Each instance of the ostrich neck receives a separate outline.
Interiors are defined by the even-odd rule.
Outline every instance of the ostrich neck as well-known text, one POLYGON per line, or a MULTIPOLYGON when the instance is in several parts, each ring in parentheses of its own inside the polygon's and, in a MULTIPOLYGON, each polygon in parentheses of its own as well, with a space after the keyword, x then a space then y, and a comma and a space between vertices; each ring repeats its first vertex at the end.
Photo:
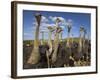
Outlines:
POLYGON ((51 48, 52 46, 52 41, 51 37, 52 33, 53 32, 49 31, 49 36, 48 43, 51 48))
POLYGON ((36 26, 35 38, 34 43, 34 47, 38 47, 39 35, 39 27, 41 26, 37 25, 39 26, 36 26))

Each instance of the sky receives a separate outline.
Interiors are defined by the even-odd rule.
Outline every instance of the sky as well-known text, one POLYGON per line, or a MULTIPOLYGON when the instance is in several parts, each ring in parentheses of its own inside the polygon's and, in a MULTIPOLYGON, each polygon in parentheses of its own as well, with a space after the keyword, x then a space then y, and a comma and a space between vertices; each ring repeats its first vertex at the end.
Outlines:
MULTIPOLYGON (((39 39, 42 39, 42 36, 41 31, 45 31, 44 35, 44 39, 48 39, 48 31, 47 27, 49 26, 53 26, 51 27, 55 26, 55 21, 58 17, 61 21, 59 24, 59 26, 63 29, 62 33, 62 37, 63 39, 67 38, 68 34, 67 29, 67 24, 69 20, 71 23, 72 28, 71 29, 71 34, 73 34, 73 37, 78 37, 80 36, 80 32, 79 29, 80 31, 80 26, 83 26, 86 30, 89 37, 91 36, 91 20, 90 22, 91 18, 91 14, 87 13, 83 13, 67 12, 59 12, 45 11, 41 11, 27 10, 23 10, 23 39, 26 40, 34 40, 35 30, 37 22, 36 24, 35 14, 38 13, 40 13, 42 16, 41 20, 40 29, 39 39)), ((52 40, 53 38, 55 36, 52 36, 52 40)))

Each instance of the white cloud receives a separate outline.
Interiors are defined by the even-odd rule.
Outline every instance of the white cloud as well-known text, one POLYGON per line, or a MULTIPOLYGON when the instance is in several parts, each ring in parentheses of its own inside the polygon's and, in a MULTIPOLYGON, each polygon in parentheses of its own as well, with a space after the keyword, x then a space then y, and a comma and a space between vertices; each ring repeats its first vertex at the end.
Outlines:
POLYGON ((24 32, 24 35, 22 36, 27 37, 32 37, 33 39, 34 35, 35 32, 31 32, 27 33, 29 32, 24 32))
POLYGON ((29 35, 29 33, 24 33, 24 37, 25 36, 29 35))
POLYGON ((64 26, 59 26, 63 29, 66 27, 64 26))
POLYGON ((41 26, 46 27, 51 26, 55 26, 55 24, 53 22, 52 24, 46 23, 42 23, 41 26))
MULTIPOLYGON (((50 18, 48 18, 44 16, 42 16, 42 18, 40 28, 40 32, 43 31, 46 33, 49 31, 47 27, 49 26, 53 27, 57 24, 55 24, 55 20, 58 18, 61 20, 61 23, 59 24, 62 29, 64 29, 67 25, 66 26, 67 22, 72 22, 72 20, 70 19, 65 20, 65 18, 61 17, 57 17, 55 16, 56 17, 50 16, 48 17, 50 18), (50 19, 51 21, 54 23, 50 23, 50 19)), ((37 27, 35 27, 37 23, 35 22, 32 24, 34 25, 32 29, 36 30, 34 29, 37 27)), ((33 31, 33 32, 34 32, 35 31, 33 31)), ((33 34, 33 33, 32 32, 32 34, 33 34)))
POLYGON ((62 17, 59 17, 54 16, 56 17, 50 16, 49 19, 50 19, 54 22, 55 22, 57 18, 58 18, 62 21, 58 24, 65 26, 66 24, 66 19, 62 17))
POLYGON ((32 23, 34 27, 35 26, 38 24, 35 22, 32 23))
POLYGON ((42 22, 48 22, 49 20, 44 16, 42 16, 41 21, 42 22))
POLYGON ((63 22, 67 21, 62 17, 58 17, 54 16, 56 17, 50 16, 49 19, 53 20, 51 21, 56 21, 57 17, 58 18, 63 22))
POLYGON ((47 27, 49 26, 54 27, 56 25, 54 23, 48 24, 50 23, 41 23, 40 30, 41 31, 43 31, 48 32, 48 28, 47 27))

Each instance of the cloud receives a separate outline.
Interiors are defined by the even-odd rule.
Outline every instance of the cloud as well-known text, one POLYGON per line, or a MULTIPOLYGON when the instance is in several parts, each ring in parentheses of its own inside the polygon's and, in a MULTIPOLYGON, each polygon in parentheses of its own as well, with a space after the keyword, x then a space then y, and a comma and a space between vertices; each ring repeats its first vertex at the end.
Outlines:
POLYGON ((30 40, 34 39, 34 33, 30 32, 24 32, 23 39, 26 40, 30 40))
POLYGON ((44 16, 42 16, 41 21, 42 22, 48 22, 49 20, 44 16))
POLYGON ((63 29, 66 27, 64 26, 59 26, 63 29))
POLYGON ((57 17, 58 18, 63 22, 67 21, 62 17, 58 17, 54 16, 56 17, 50 16, 49 19, 53 20, 51 21, 56 21, 57 17))
POLYGON ((42 23, 41 26, 46 27, 51 26, 55 26, 55 24, 53 23, 42 23))
POLYGON ((24 33, 24 37, 25 36, 29 35, 29 33, 24 33))
POLYGON ((43 31, 48 32, 48 28, 49 26, 54 27, 56 25, 53 23, 41 23, 40 30, 41 31, 43 31))
POLYGON ((66 19, 62 17, 57 16, 59 17, 54 16, 56 17, 50 16, 49 19, 51 19, 54 23, 58 17, 61 21, 59 24, 65 26, 66 24, 66 19))
POLYGON ((37 24, 35 21, 31 24, 34 26, 38 25, 37 24))
MULTIPOLYGON (((55 21, 57 18, 58 18, 62 21, 59 23, 59 25, 64 31, 63 32, 65 33, 67 31, 63 29, 66 27, 67 22, 72 22, 72 20, 70 19, 64 20, 66 19, 62 17, 57 17, 55 16, 56 17, 50 16, 48 18, 44 16, 42 16, 40 27, 39 35, 41 39, 42 32, 41 34, 41 31, 44 31, 45 32, 44 35, 45 38, 48 38, 48 31, 49 31, 47 27, 49 26, 53 27, 56 26, 55 21)), ((34 36, 35 32, 34 34, 36 27, 37 23, 35 20, 34 22, 30 28, 26 30, 28 31, 24 33, 25 38, 30 38, 34 39, 34 36)))
POLYGON ((55 22, 55 21, 57 18, 58 17, 54 17, 50 16, 49 19, 50 19, 55 22))

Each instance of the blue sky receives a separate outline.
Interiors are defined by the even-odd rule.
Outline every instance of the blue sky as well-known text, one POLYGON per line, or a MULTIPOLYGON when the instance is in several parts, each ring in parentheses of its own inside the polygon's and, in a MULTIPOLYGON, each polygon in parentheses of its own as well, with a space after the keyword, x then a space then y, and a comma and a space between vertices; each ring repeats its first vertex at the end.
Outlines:
MULTIPOLYGON (((57 17, 60 19, 61 19, 61 23, 58 25, 63 28, 63 32, 61 33, 63 33, 62 38, 64 38, 62 39, 67 38, 67 33, 68 35, 67 31, 66 24, 69 19, 72 23, 71 35, 72 33, 73 35, 73 37, 79 37, 80 33, 79 32, 80 26, 84 26, 84 27, 87 31, 87 33, 90 37, 91 35, 91 22, 90 24, 91 20, 90 22, 91 18, 91 15, 88 13, 78 13, 64 12, 60 12, 44 11, 39 11, 27 10, 23 10, 23 39, 26 40, 33 40, 34 38, 35 29, 36 25, 36 21, 34 16, 36 13, 40 13, 42 16, 41 24, 40 28, 40 32, 43 31, 45 31, 44 36, 45 39, 48 39, 48 32, 47 34, 48 30, 47 27, 49 26, 53 26, 51 27, 55 26, 55 21, 57 17)), ((41 32, 39 35, 40 40, 42 38, 41 36, 41 32)))

